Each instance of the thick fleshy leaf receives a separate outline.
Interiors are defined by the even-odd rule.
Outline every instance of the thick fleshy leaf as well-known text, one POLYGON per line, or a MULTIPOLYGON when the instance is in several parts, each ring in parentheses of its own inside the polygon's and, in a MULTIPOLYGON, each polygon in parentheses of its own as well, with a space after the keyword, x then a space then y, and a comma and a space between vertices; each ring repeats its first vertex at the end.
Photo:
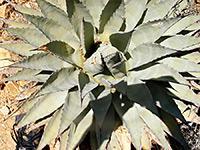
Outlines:
POLYGON ((49 115, 50 114, 56 110, 61 106, 64 104, 66 96, 67 96, 68 92, 69 91, 61 91, 63 92, 52 93, 44 96, 31 108, 20 122, 18 125, 18 127, 23 127, 23 126, 35 121, 49 115))
POLYGON ((37 53, 39 54, 35 54, 29 57, 28 58, 14 64, 12 66, 16 67, 20 67, 33 69, 50 70, 55 71, 53 70, 58 70, 62 68, 69 67, 71 67, 72 66, 68 63, 48 53, 37 53))
POLYGON ((200 15, 196 16, 197 15, 192 16, 194 15, 185 17, 172 26, 171 28, 164 33, 165 37, 167 35, 174 35, 180 32, 186 28, 190 25, 198 21, 199 19, 200 21, 200 15))
POLYGON ((88 75, 82 72, 80 72, 79 75, 78 80, 79 78, 79 87, 80 95, 81 99, 85 97, 86 95, 87 94, 98 86, 98 83, 93 80, 90 79, 88 75))
POLYGON ((49 75, 50 74, 42 74, 41 72, 41 74, 39 73, 43 70, 37 70, 27 69, 23 69, 23 70, 10 77, 7 78, 3 81, 20 81, 18 80, 27 81, 31 81, 44 82, 48 79, 49 75))
POLYGON ((78 72, 80 71, 73 69, 75 68, 62 68, 62 69, 52 74, 46 82, 44 83, 39 92, 38 95, 41 95, 49 93, 62 91, 64 90, 68 90, 73 87, 77 85, 78 85, 78 72))
POLYGON ((91 125, 92 125, 93 117, 93 111, 91 110, 89 111, 87 111, 79 115, 79 117, 72 123, 70 127, 70 131, 68 141, 67 150, 72 150, 76 148, 79 143, 80 145, 80 143, 82 140, 86 135, 89 130, 91 125))
POLYGON ((100 23, 100 27, 99 32, 100 33, 99 37, 101 41, 103 41, 108 42, 109 40, 110 35, 114 33, 119 31, 124 21, 123 17, 124 15, 124 2, 121 0, 109 0, 105 8, 102 12, 100 23), (110 14, 112 16, 109 16, 109 15, 110 11, 113 11, 112 7, 117 7, 113 14, 110 14), (108 21, 106 22, 105 22, 107 17, 110 17, 108 21), (110 10, 108 10, 110 6, 108 5, 112 5, 110 9, 110 10), (104 15, 106 12, 106 16, 104 15), (116 5, 120 4, 119 5, 119 6, 116 5), (104 17, 106 18, 103 18, 104 17), (104 24, 105 23, 105 26, 104 24))
POLYGON ((159 107, 160 107, 171 114, 177 118, 179 118, 182 122, 186 123, 186 120, 185 119, 178 108, 172 97, 167 94, 167 91, 160 86, 154 83, 151 82, 147 84, 150 90, 153 97, 154 101, 156 101, 156 105, 159 107))
POLYGON ((170 149, 170 147, 166 139, 165 140, 165 136, 161 122, 159 118, 159 116, 157 116, 147 109, 146 108, 139 105, 135 106, 137 107, 139 114, 142 119, 152 132, 156 137, 161 144, 164 148, 165 149, 170 149))
POLYGON ((130 49, 132 50, 133 49, 139 45, 147 42, 149 43, 154 42, 161 37, 163 33, 167 30, 175 23, 180 19, 176 18, 173 18, 175 19, 158 20, 146 23, 139 26, 138 26, 132 34, 132 36, 129 48, 130 49))
POLYGON ((150 91, 144 82, 140 80, 139 79, 134 77, 134 74, 130 73, 128 76, 127 81, 127 97, 131 100, 145 107, 154 113, 157 114, 157 110, 155 106, 155 101, 154 103, 153 98, 150 91), (142 93, 144 94, 141 94, 142 93))
POLYGON ((31 8, 25 7, 21 5, 14 4, 12 3, 13 6, 19 11, 24 14, 34 15, 37 16, 43 16, 43 14, 39 11, 31 8))
POLYGON ((167 65, 172 68, 173 68, 178 71, 181 72, 200 72, 200 65, 192 61, 185 59, 174 57, 170 57, 166 58, 160 61, 159 62, 167 65))
POLYGON ((112 74, 113 76, 117 77, 121 77, 125 75, 126 71, 125 63, 125 59, 124 57, 115 47, 106 45, 102 45, 99 49, 99 51, 100 51, 104 61, 108 69, 112 74))
POLYGON ((111 133, 113 132, 115 125, 115 112, 114 107, 111 107, 109 108, 104 120, 100 129, 101 130, 97 130, 99 131, 99 135, 100 139, 99 144, 100 145, 98 149, 103 150, 105 150, 107 147, 107 145, 110 139, 111 133))
POLYGON ((36 29, 32 29, 26 28, 27 29, 19 28, 7 28, 6 30, 14 34, 15 34, 30 44, 36 47, 39 47, 49 42, 49 40, 43 33, 36 29))
POLYGON ((51 142, 51 140, 52 140, 57 137, 59 129, 60 119, 61 121, 62 108, 59 108, 55 113, 48 123, 45 129, 41 139, 38 147, 36 148, 40 150, 41 149, 51 142))
POLYGON ((63 132, 64 130, 68 128, 68 127, 76 118, 87 106, 89 102, 90 99, 87 96, 83 101, 82 103, 80 96, 79 95, 79 91, 72 91, 74 92, 69 92, 67 97, 65 101, 65 103, 63 109, 62 116, 61 120, 60 125, 59 133, 63 132))
POLYGON ((64 42, 58 41, 55 41, 48 43, 46 46, 48 50, 57 56, 61 59, 71 64, 82 68, 83 64, 83 60, 81 52, 79 49, 76 50, 71 47, 71 46, 64 42))
POLYGON ((197 38, 189 36, 185 35, 187 36, 181 35, 178 35, 168 38, 162 42, 161 43, 162 46, 168 47, 173 49, 180 50, 185 49, 196 44, 200 43, 200 38, 197 38))
POLYGON ((188 147, 188 146, 185 141, 185 140, 180 130, 180 128, 175 118, 170 114, 161 109, 158 109, 159 111, 160 116, 165 125, 163 128, 164 130, 178 141, 186 148, 188 147))
POLYGON ((30 51, 30 50, 35 48, 35 47, 27 43, 23 42, 18 42, 20 43, 14 43, 4 44, 0 44, 0 47, 4 48, 18 54, 25 56, 30 56, 36 53, 38 53, 38 51, 30 51))
POLYGON ((19 22, 13 20, 5 19, 1 19, 0 17, 0 20, 2 20, 7 24, 9 25, 9 28, 24 28, 35 29, 35 26, 32 24, 25 23, 19 22))
MULTIPOLYGON (((48 18, 53 20, 61 25, 70 31, 74 35, 70 35, 75 37, 77 36, 74 31, 74 33, 73 33, 73 29, 74 30, 69 20, 69 18, 68 18, 66 13, 65 12, 54 5, 51 5, 53 4, 47 2, 44 0, 37 0, 38 5, 39 5, 41 10, 45 17, 46 16, 48 18)), ((66 8, 66 5, 65 6, 66 8)), ((78 37, 77 38, 78 40, 78 37)))
POLYGON ((172 68, 171 68, 166 65, 162 64, 158 64, 151 67, 147 67, 149 68, 139 71, 131 71, 130 74, 131 74, 130 76, 134 78, 138 78, 142 80, 152 80, 165 81, 178 82, 184 84, 188 84, 188 83, 177 71, 172 68))
POLYGON ((144 22, 152 21, 154 20, 163 19, 168 13, 172 7, 176 4, 178 0, 162 0, 157 3, 148 7, 144 20, 144 22))
POLYGON ((110 90, 105 90, 101 93, 100 93, 98 97, 94 100, 90 102, 90 106, 91 106, 94 112, 98 126, 100 129, 102 126, 102 124, 105 118, 105 116, 110 106, 112 97, 110 90))
POLYGON ((25 15, 25 17, 33 23, 38 29, 42 31, 42 33, 52 41, 59 40, 60 40, 67 43, 75 49, 79 49, 80 45, 78 40, 77 38, 73 36, 73 34, 72 30, 70 30, 64 27, 55 21, 47 18, 37 16, 25 15), (56 32, 51 32, 54 31, 56 32))
POLYGON ((83 0, 83 2, 88 9, 94 21, 94 23, 95 27, 99 28, 99 25, 100 15, 103 9, 105 4, 104 1, 105 0, 97 0, 99 1, 95 0, 83 0))
MULTIPOLYGON (((81 31, 82 21, 84 18, 84 21, 91 23, 93 26, 94 22, 93 24, 93 19, 89 12, 89 10, 80 2, 75 0, 74 3, 74 8, 72 16, 70 19, 75 31, 80 39, 81 35, 81 31)), ((70 7, 72 7, 71 5, 70 7)))
POLYGON ((200 97, 193 92, 188 86, 180 84, 170 82, 170 84, 172 87, 173 88, 169 88, 169 91, 176 96, 181 98, 189 102, 191 102, 197 105, 200 105, 200 97))
POLYGON ((104 68, 104 65, 102 59, 101 53, 97 50, 95 53, 93 53, 91 57, 87 59, 85 63, 84 62, 84 67, 85 71, 93 75, 97 74, 101 72, 103 72, 104 68))
MULTIPOLYGON (((104 28, 111 18, 111 17, 116 16, 118 18, 120 17, 117 15, 120 15, 122 10, 121 10, 119 14, 119 12, 115 14, 115 12, 119 11, 122 8, 120 8, 121 6, 120 5, 122 4, 122 0, 109 0, 105 7, 104 8, 101 14, 100 18, 100 22, 99 33, 103 33, 104 29, 104 28)), ((119 23, 121 27, 122 22, 121 21, 121 25, 120 22, 116 22, 119 23)), ((121 18, 122 20, 122 16, 120 16, 121 18)), ((118 31, 120 28, 119 26, 118 31)))
POLYGON ((138 46, 134 49, 133 50, 129 50, 131 57, 127 62, 128 69, 130 70, 132 69, 148 63, 159 58, 163 57, 176 52, 175 50, 160 46, 161 45, 156 44, 152 44, 148 43, 149 44, 142 44, 138 46))
POLYGON ((94 28, 90 22, 85 22, 83 19, 82 24, 81 39, 82 49, 83 47, 83 52, 86 58, 87 58, 93 53, 94 49, 94 28))
POLYGON ((121 32, 113 34, 110 36, 110 41, 112 45, 113 46, 115 47, 120 51, 125 53, 127 50, 131 39, 132 31, 128 32, 122 33, 121 32))
POLYGON ((59 150, 66 150, 68 138, 70 129, 67 130, 63 133, 62 134, 60 137, 60 146, 59 150))
POLYGON ((134 29, 134 28, 137 24, 142 16, 143 13, 145 9, 145 6, 147 2, 147 0, 126 0, 125 3, 125 11, 126 27, 126 31, 130 31, 134 29))
POLYGON ((136 148, 137 149, 141 149, 141 130, 143 126, 142 125, 143 121, 140 118, 136 107, 134 102, 129 100, 125 97, 123 96, 120 100, 120 95, 116 94, 115 94, 113 98, 113 103, 116 111, 122 120, 125 124, 129 131, 132 138, 132 144, 133 142, 136 148))

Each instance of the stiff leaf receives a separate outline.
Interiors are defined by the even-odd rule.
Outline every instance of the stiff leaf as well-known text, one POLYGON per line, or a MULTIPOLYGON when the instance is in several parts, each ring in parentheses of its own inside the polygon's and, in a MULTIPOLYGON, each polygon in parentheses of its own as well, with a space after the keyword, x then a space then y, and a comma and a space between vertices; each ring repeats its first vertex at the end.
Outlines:
POLYGON ((116 94, 115 94, 113 98, 113 103, 116 111, 122 120, 125 124, 129 131, 132 138, 132 144, 133 142, 136 148, 137 149, 141 149, 141 135, 142 123, 143 123, 139 116, 137 109, 134 102, 129 100, 126 97, 122 97, 120 100, 120 95, 116 94))
MULTIPOLYGON (((73 34, 73 29, 74 30, 72 26, 66 13, 65 12, 54 5, 51 5, 53 4, 47 2, 44 0, 37 0, 38 5, 39 5, 41 10, 45 17, 46 16, 48 18, 53 20, 58 23, 64 27, 72 33, 75 38, 76 36, 75 32, 73 34)), ((78 37, 77 38, 78 40, 78 37)))
POLYGON ((45 129, 41 139, 38 147, 37 148, 37 149, 41 149, 51 142, 51 140, 52 140, 57 137, 59 128, 60 120, 61 120, 62 108, 59 108, 53 115, 53 116, 48 123, 45 129))
POLYGON ((78 50, 76 50, 72 47, 66 43, 64 42, 58 41, 55 41, 48 43, 46 46, 48 50, 57 56, 61 59, 71 64, 82 68, 83 64, 83 60, 81 52, 78 50))
POLYGON ((49 93, 62 91, 64 90, 68 90, 73 87, 78 85, 78 71, 73 68, 62 68, 62 69, 52 74, 46 82, 44 83, 39 92, 38 95, 41 95, 49 93))
POLYGON ((199 44, 200 42, 200 38, 197 38, 185 35, 175 35, 177 36, 173 36, 168 38, 162 42, 161 41, 161 45, 166 47, 178 50, 183 50, 187 48, 196 44, 199 44))
POLYGON ((93 50, 95 45, 94 44, 94 28, 90 22, 85 22, 83 19, 82 24, 81 39, 82 46, 83 50, 83 52, 86 58, 88 58, 91 54, 93 50))
MULTIPOLYGON (((122 0, 109 0, 105 7, 104 8, 101 14, 100 18, 100 22, 99 33, 103 33, 104 29, 104 28, 114 14, 120 6, 122 4, 122 0)), ((120 22, 116 22, 119 23, 120 25, 120 22)))
POLYGON ((104 14, 105 13, 107 12, 108 14, 107 15, 109 16, 110 11, 112 10, 113 12, 112 8, 116 6, 114 5, 118 5, 119 2, 120 4, 110 17, 108 21, 107 21, 105 25, 102 25, 102 22, 104 22, 104 19, 106 19, 106 18, 108 16, 104 16, 105 18, 101 19, 103 18, 101 18, 100 25, 99 33, 100 33, 99 37, 101 41, 103 41, 108 42, 109 40, 110 35, 114 33, 119 31, 124 21, 123 17, 124 15, 124 2, 121 0, 109 0, 105 8, 102 12, 102 16, 101 17, 103 17, 104 14), (105 10, 107 9, 106 8, 108 9, 108 7, 111 3, 113 6, 112 6, 111 10, 105 10))
POLYGON ((148 7, 144 20, 144 22, 152 21, 154 20, 163 19, 168 13, 172 7, 176 4, 178 0, 161 0, 161 1, 155 4, 150 6, 151 7, 148 7))
POLYGON ((173 68, 179 72, 200 72, 200 65, 192 61, 186 59, 174 57, 169 57, 167 58, 166 58, 160 61, 159 62, 167 65, 172 68, 173 68))
POLYGON ((38 16, 43 16, 43 15, 40 11, 30 8, 15 4, 12 3, 12 4, 16 9, 17 10, 24 14, 26 14, 38 16))
POLYGON ((182 122, 186 123, 186 120, 185 119, 178 108, 172 97, 167 94, 167 90, 158 85, 154 83, 151 82, 147 84, 150 90, 153 97, 154 101, 156 101, 157 106, 160 107, 171 114, 177 118, 179 118, 182 122))
POLYGON ((38 101, 27 113, 21 121, 19 122, 18 127, 23 127, 25 125, 30 124, 30 123, 40 119, 46 116, 47 116, 56 110, 61 106, 64 104, 66 96, 67 96, 68 92, 69 91, 61 91, 63 92, 58 92, 49 94, 44 96, 40 99, 38 101))
POLYGON ((76 148, 79 143, 80 145, 80 143, 86 135, 89 130, 91 125, 92 125, 93 117, 93 112, 91 109, 89 112, 85 112, 80 115, 79 116, 71 125, 70 127, 70 131, 68 141, 67 150, 72 150, 76 148))
POLYGON ((177 71, 171 68, 166 65, 162 64, 159 64, 149 67, 146 69, 139 71, 132 71, 130 72, 130 76, 132 76, 134 78, 138 78, 142 80, 152 80, 165 81, 178 82, 184 84, 188 84, 188 83, 184 78, 184 77, 180 75, 177 71))
POLYGON ((112 96, 110 92, 110 90, 104 90, 96 99, 90 102, 90 105, 94 112, 94 116, 95 115, 98 126, 100 129, 102 126, 102 124, 105 118, 107 112, 110 106, 111 102, 112 96))
POLYGON ((130 70, 132 69, 148 63, 159 58, 163 57, 176 52, 175 50, 160 46, 161 45, 155 44, 146 43, 138 46, 134 49, 133 50, 129 50, 129 55, 130 53, 131 57, 127 62, 128 69, 130 70))
POLYGON ((36 47, 39 47, 49 42, 49 39, 47 38, 46 37, 43 33, 36 29, 22 28, 7 28, 6 30, 14 34, 15 34, 24 40, 28 43, 36 47))
POLYGON ((134 29, 134 28, 137 24, 142 16, 143 13, 145 9, 145 6, 147 2, 147 0, 133 0, 135 1, 130 0, 126 0, 125 3, 125 11, 126 27, 126 31, 130 31, 134 29))
POLYGON ((61 120, 60 125, 59 133, 61 133, 66 129, 67 129, 70 124, 75 120, 78 115, 80 115, 81 112, 86 108, 88 104, 90 99, 89 98, 85 98, 82 103, 80 96, 79 95, 79 91, 72 91, 74 92, 69 92, 67 97, 65 101, 65 103, 63 109, 62 116, 61 120))
POLYGON ((128 76, 127 81, 127 97, 131 100, 135 102, 140 104, 140 105, 145 107, 149 110, 156 114, 157 114, 157 110, 155 106, 155 101, 154 103, 152 95, 150 91, 144 82, 140 80, 139 79, 134 77, 134 74, 130 73, 128 76), (142 93, 144 94, 141 94, 142 93))
POLYGON ((20 67, 32 69, 51 70, 54 71, 56 70, 60 70, 59 69, 67 67, 71 67, 72 66, 68 63, 48 53, 37 53, 39 54, 35 54, 29 57, 28 58, 14 64, 12 66, 16 67, 20 67))
POLYGON ((94 23, 95 27, 99 28, 99 25, 100 15, 104 7, 104 0, 97 0, 99 1, 95 0, 83 0, 83 2, 88 9, 94 21, 94 23))
POLYGON ((175 24, 168 30, 164 33, 165 37, 167 35, 174 35, 180 32, 192 24, 198 21, 199 19, 200 21, 200 15, 191 15, 193 16, 188 16, 183 18, 175 24))
POLYGON ((29 20, 47 37, 52 41, 59 40, 60 40, 69 44, 69 45, 75 49, 78 49, 80 46, 79 42, 77 38, 73 36, 73 31, 66 28, 61 25, 55 21, 51 19, 46 18, 37 16, 25 15, 25 17, 29 20))
MULTIPOLYGON (((80 39, 81 35, 81 31, 82 21, 84 18, 84 21, 91 23, 93 26, 94 22, 93 24, 93 19, 90 14, 88 10, 82 3, 78 2, 75 0, 74 3, 74 9, 73 14, 71 18, 71 22, 73 26, 75 31, 80 39)), ((72 7, 71 5, 70 7, 72 7)))
POLYGON ((36 53, 38 53, 38 51, 29 51, 31 50, 35 48, 35 47, 27 43, 23 42, 19 42, 17 43, 1 44, 0 43, 0 47, 4 48, 18 54, 25 56, 30 56, 36 53))
MULTIPOLYGON (((35 26, 32 24, 25 23, 21 22, 19 22, 12 20, 6 19, 2 19, 5 23, 9 25, 9 28, 24 28, 35 29, 35 26)), ((1 21, 1 17, 0 19, 1 21)))
POLYGON ((170 147, 166 139, 165 140, 165 136, 161 122, 159 118, 159 116, 157 116, 147 109, 146 108, 139 105, 137 105, 137 108, 140 116, 145 123, 156 137, 161 144, 164 148, 165 149, 170 149, 170 147))
POLYGON ((197 105, 200 105, 200 97, 197 95, 186 85, 179 84, 170 82, 170 84, 172 87, 173 88, 169 88, 169 91, 176 96, 189 102, 191 102, 197 105))
POLYGON ((179 20, 178 18, 176 18, 172 19, 158 20, 142 24, 143 25, 138 26, 132 34, 132 36, 130 44, 129 49, 133 49, 139 45, 147 42, 149 43, 154 42, 162 36, 164 32, 168 30, 171 26, 179 20))
POLYGON ((111 35, 110 37, 110 41, 112 45, 113 46, 115 47, 120 51, 124 53, 127 51, 129 44, 131 39, 132 31, 123 33, 119 32, 111 35))
POLYGON ((163 129, 169 134, 182 144, 186 149, 189 146, 186 143, 184 138, 180 130, 180 128, 176 120, 173 116, 162 109, 158 109, 159 111, 160 116, 162 120, 164 123, 163 129))
POLYGON ((70 129, 67 130, 63 133, 62 134, 60 137, 60 146, 59 150, 66 150, 68 138, 70 129))
POLYGON ((24 69, 23 70, 18 72, 14 75, 5 79, 4 81, 20 81, 18 80, 27 81, 31 81, 44 82, 48 79, 49 75, 50 74, 40 74, 41 70, 40 70, 24 69))

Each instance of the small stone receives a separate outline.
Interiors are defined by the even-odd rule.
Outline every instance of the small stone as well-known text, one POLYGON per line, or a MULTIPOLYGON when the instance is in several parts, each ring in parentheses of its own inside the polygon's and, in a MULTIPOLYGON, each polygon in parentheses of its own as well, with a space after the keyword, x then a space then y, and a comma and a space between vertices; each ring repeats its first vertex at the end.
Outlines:
POLYGON ((0 110, 3 115, 8 115, 10 112, 9 108, 7 106, 3 106, 0 110))

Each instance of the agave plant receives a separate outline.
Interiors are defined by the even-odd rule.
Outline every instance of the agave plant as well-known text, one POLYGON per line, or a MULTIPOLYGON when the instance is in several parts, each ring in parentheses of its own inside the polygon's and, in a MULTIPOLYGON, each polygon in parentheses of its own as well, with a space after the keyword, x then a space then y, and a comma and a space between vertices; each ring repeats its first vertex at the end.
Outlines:
POLYGON ((152 138, 165 149, 170 149, 170 145, 165 136, 171 136, 187 148, 187 145, 180 131, 177 121, 188 124, 183 116, 180 109, 189 104, 199 107, 200 99, 192 90, 190 83, 191 79, 199 80, 200 65, 191 60, 193 52, 199 47, 200 39, 192 36, 199 28, 198 20, 200 16, 191 15, 182 17, 178 16, 174 17, 175 7, 178 2, 180 11, 185 8, 187 1, 171 0, 60 0, 36 0, 40 10, 33 9, 12 4, 30 23, 26 24, 7 20, 11 27, 5 29, 21 38, 24 42, 12 43, 4 43, 0 45, 2 47, 26 57, 22 60, 9 66, 24 69, 6 80, 19 80, 36 81, 44 84, 24 102, 22 108, 26 110, 26 114, 18 124, 19 128, 29 124, 39 123, 46 126, 38 148, 41 149, 53 139, 60 137, 61 142, 60 149, 74 149, 89 135, 92 149, 119 149, 119 144, 114 132, 119 126, 124 125, 130 134, 132 143, 136 149, 145 148, 145 144, 152 138))

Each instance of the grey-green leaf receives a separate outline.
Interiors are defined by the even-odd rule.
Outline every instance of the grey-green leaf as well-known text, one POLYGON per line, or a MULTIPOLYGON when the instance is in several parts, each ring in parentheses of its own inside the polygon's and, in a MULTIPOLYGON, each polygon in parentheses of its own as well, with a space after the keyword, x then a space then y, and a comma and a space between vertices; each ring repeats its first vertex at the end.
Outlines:
POLYGON ((191 15, 193 16, 189 16, 185 17, 179 21, 170 28, 164 33, 165 37, 167 35, 174 35, 180 32, 192 24, 198 21, 199 19, 200 21, 200 15, 191 15))
POLYGON ((168 38, 162 42, 161 41, 161 45, 166 47, 178 50, 183 50, 187 48, 196 44, 200 43, 200 38, 197 38, 185 35, 186 36, 182 35, 175 35, 177 36, 173 36, 168 38))
POLYGON ((44 117, 48 115, 56 110, 61 106, 64 104, 66 96, 67 96, 68 92, 69 91, 63 91, 61 92, 52 93, 47 95, 46 95, 40 99, 39 100, 27 113, 23 119, 22 119, 18 125, 18 127, 23 127, 23 126, 35 121, 44 117), (56 101, 55 99, 56 97, 56 101))
POLYGON ((72 30, 70 30, 64 27, 55 21, 47 18, 37 16, 25 15, 25 17, 33 23, 38 29, 42 31, 44 35, 50 39, 52 41, 59 40, 67 43, 72 47, 75 49, 79 49, 80 45, 79 41, 75 36, 74 38, 72 30))
POLYGON ((113 103, 116 111, 122 119, 129 131, 131 135, 132 139, 132 143, 134 143, 134 144, 137 149, 141 149, 141 133, 142 125, 143 121, 140 118, 136 107, 133 101, 128 100, 126 97, 122 96, 121 96, 122 98, 120 100, 120 95, 116 94, 115 94, 113 98, 113 103))
POLYGON ((65 103, 63 109, 62 116, 61 120, 60 125, 59 133, 62 133, 65 129, 69 128, 68 127, 79 114, 80 116, 80 114, 87 106, 89 102, 89 98, 86 98, 82 101, 79 95, 79 91, 72 91, 74 92, 69 92, 67 97, 65 101, 65 103))
POLYGON ((110 90, 105 90, 97 97, 98 98, 90 102, 90 106, 91 106, 94 112, 98 126, 99 126, 100 129, 105 118, 107 112, 110 106, 112 97, 110 90))
POLYGON ((181 113, 179 109, 174 101, 174 99, 172 97, 167 94, 167 90, 162 88, 162 87, 154 83, 150 82, 149 84, 148 82, 148 86, 150 90, 153 97, 154 101, 156 101, 157 106, 158 106, 162 108, 166 111, 168 112, 177 118, 179 118, 182 122, 186 123, 186 120, 185 119, 181 113))
POLYGON ((129 50, 131 57, 127 62, 128 70, 130 70, 132 69, 148 63, 159 58, 163 57, 176 52, 175 50, 164 47, 163 47, 158 44, 145 43, 138 46, 134 49, 133 50, 129 50))
POLYGON ((61 120, 62 108, 59 108, 53 115, 53 116, 48 123, 45 129, 39 144, 37 148, 37 149, 41 149, 51 142, 51 140, 52 140, 57 137, 59 128, 60 120, 61 120))
POLYGON ((149 43, 154 42, 158 39, 175 23, 179 20, 179 18, 176 18, 172 19, 158 20, 142 24, 143 25, 138 26, 132 34, 132 38, 130 44, 129 49, 133 49, 137 46, 144 43, 148 42, 149 43))
POLYGON ((18 54, 25 56, 30 56, 36 53, 38 53, 38 51, 29 51, 31 50, 35 48, 35 47, 27 43, 23 42, 19 42, 17 43, 1 44, 0 43, 0 47, 4 48, 18 54))
POLYGON ((80 142, 87 133, 88 132, 91 125, 92 125, 93 117, 93 112, 91 109, 90 111, 85 114, 86 113, 81 114, 75 121, 75 122, 71 124, 70 128, 70 132, 68 140, 67 150, 71 150, 75 149, 80 142))
POLYGON ((48 43, 46 46, 48 50, 57 56, 61 59, 71 64, 76 66, 77 68, 77 66, 81 68, 83 67, 83 60, 81 52, 79 49, 76 50, 72 47, 66 43, 64 42, 58 41, 55 41, 48 43))
POLYGON ((110 37, 110 41, 112 45, 113 46, 115 47, 120 51, 124 53, 127 51, 129 44, 131 39, 132 31, 128 32, 124 32, 126 33, 119 32, 111 35, 110 37))
POLYGON ((163 19, 168 13, 172 7, 176 4, 178 0, 161 0, 161 1, 155 4, 150 6, 151 7, 148 7, 145 18, 144 17, 144 22, 152 21, 154 20, 163 19))
POLYGON ((49 39, 47 38, 46 37, 43 33, 36 29, 22 28, 7 28, 6 30, 14 34, 15 34, 30 44, 36 47, 39 47, 49 42, 49 39))
POLYGON ((62 68, 62 69, 52 74, 49 78, 41 88, 38 94, 39 95, 47 94, 48 93, 57 92, 65 90, 68 90, 73 87, 78 85, 78 72, 80 71, 73 69, 75 68, 62 68))
POLYGON ((48 74, 40 74, 41 70, 40 70, 24 69, 23 70, 10 77, 6 78, 7 79, 3 81, 20 81, 18 80, 27 81, 32 81, 43 82, 47 80, 49 76, 48 74))
POLYGON ((147 2, 147 0, 126 0, 125 3, 125 10, 126 26, 126 31, 130 31, 134 29, 134 28, 137 24, 140 18, 141 18, 145 8, 145 6, 147 2))
POLYGON ((200 65, 192 61, 186 59, 174 57, 170 57, 166 58, 160 61, 159 62, 167 65, 172 68, 173 68, 178 71, 181 72, 200 72, 200 65))
POLYGON ((53 71, 58 70, 62 68, 69 67, 71 67, 72 66, 68 63, 48 53, 37 53, 39 54, 35 54, 29 57, 28 58, 14 64, 12 66, 16 67, 20 67, 34 69, 48 70, 52 70, 53 71))

